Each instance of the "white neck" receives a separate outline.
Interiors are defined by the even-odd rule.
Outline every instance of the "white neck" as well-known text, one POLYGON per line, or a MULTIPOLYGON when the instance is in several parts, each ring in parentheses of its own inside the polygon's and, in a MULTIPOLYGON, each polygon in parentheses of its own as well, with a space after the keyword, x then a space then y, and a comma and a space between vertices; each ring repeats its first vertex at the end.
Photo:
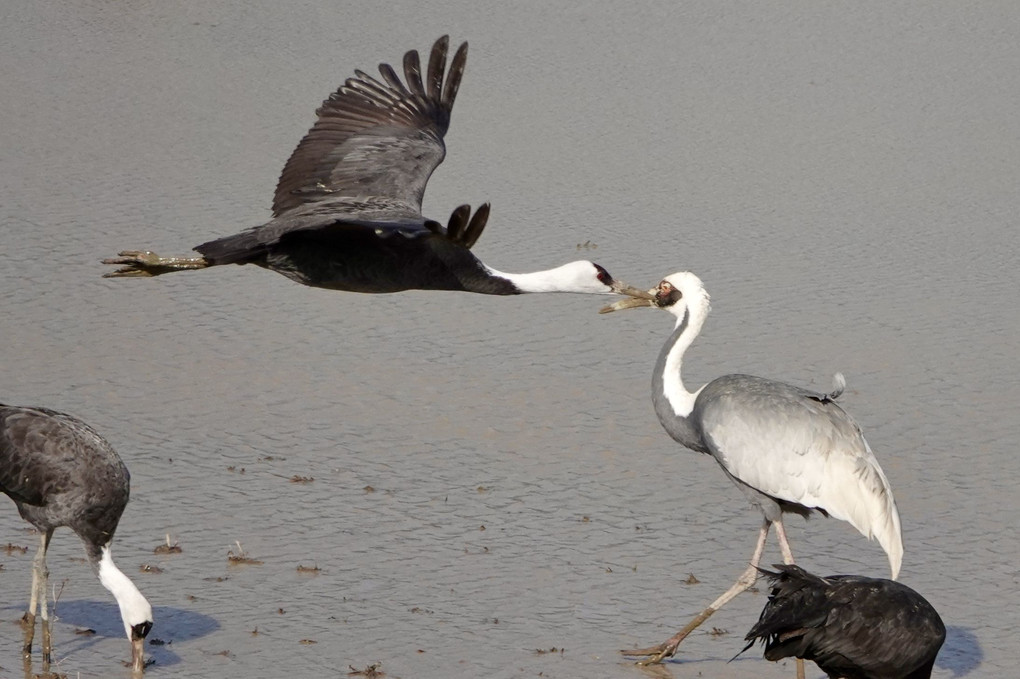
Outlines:
POLYGON ((132 626, 148 621, 153 619, 151 606, 134 584, 113 562, 109 543, 101 548, 102 556, 98 565, 98 576, 101 584, 113 594, 118 603, 128 639, 132 639, 132 626))
POLYGON ((490 274, 508 280, 523 293, 567 292, 574 293, 610 293, 609 287, 599 282, 596 276, 596 269, 590 261, 575 261, 552 269, 526 273, 506 273, 487 267, 490 274))
POLYGON ((686 325, 668 352, 663 370, 663 392, 675 414, 681 417, 688 417, 692 412, 698 394, 704 386, 692 393, 685 388, 681 374, 683 356, 700 332, 710 309, 707 296, 689 300, 682 315, 678 318, 675 328, 686 325))

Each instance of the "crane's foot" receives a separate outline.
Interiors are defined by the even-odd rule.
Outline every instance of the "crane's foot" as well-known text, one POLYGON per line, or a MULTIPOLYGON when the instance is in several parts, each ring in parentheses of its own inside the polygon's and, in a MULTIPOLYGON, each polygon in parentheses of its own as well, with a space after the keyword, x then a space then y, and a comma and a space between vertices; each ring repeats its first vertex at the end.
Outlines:
POLYGON ((21 619, 21 625, 24 633, 22 650, 25 658, 30 658, 32 653, 32 648, 34 640, 35 623, 36 617, 32 612, 26 612, 21 619))
POLYGON ((174 271, 200 269, 208 267, 210 263, 202 257, 162 257, 150 251, 121 251, 117 257, 102 260, 102 264, 117 265, 125 265, 115 271, 106 273, 103 277, 151 277, 174 271))
POLYGON ((623 650, 620 651, 621 655, 638 657, 645 656, 645 658, 636 662, 637 665, 644 666, 661 663, 665 659, 673 656, 679 645, 679 640, 671 639, 661 644, 647 648, 623 650))

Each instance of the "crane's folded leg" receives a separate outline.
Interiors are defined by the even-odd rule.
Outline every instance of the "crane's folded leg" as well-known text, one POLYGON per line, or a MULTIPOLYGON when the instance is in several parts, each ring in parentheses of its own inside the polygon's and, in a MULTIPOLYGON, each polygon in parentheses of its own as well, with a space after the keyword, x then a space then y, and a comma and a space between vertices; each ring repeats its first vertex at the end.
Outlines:
POLYGON ((753 586, 758 576, 757 567, 763 552, 771 521, 764 519, 755 549, 752 555, 749 567, 743 572, 732 587, 714 601, 681 630, 663 643, 652 647, 641 649, 621 650, 622 655, 635 656, 648 656, 645 660, 638 661, 638 665, 646 665, 658 663, 665 659, 674 655, 680 643, 695 629, 699 626, 716 611, 737 595, 753 586))
POLYGON ((101 260, 103 264, 126 265, 115 271, 104 274, 104 277, 151 277, 175 271, 201 269, 210 266, 210 262, 203 257, 162 257, 152 252, 146 251, 121 251, 118 257, 101 260))

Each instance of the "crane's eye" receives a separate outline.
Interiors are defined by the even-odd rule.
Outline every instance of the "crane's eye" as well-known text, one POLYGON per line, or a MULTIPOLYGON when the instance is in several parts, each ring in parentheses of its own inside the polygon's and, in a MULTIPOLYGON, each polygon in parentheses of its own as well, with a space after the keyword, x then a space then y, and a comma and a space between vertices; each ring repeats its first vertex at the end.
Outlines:
POLYGON ((613 279, 606 269, 601 266, 597 264, 593 264, 596 270, 596 276, 598 280, 602 283, 606 285, 610 285, 612 283, 613 279))
POLYGON ((676 288, 667 281, 663 280, 658 286, 658 290, 655 296, 655 302, 657 306, 662 307, 671 306, 679 301, 682 297, 682 291, 676 288))

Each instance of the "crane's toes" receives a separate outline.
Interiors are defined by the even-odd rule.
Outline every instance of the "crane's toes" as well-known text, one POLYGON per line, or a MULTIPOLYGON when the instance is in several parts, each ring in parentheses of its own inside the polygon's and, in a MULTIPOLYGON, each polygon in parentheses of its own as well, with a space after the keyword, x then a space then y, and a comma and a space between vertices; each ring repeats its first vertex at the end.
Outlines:
POLYGON ((637 661, 637 664, 642 666, 660 663, 666 658, 673 656, 676 650, 678 644, 663 643, 652 647, 637 649, 621 650, 620 653, 627 656, 645 656, 645 659, 637 661))
POLYGON ((121 251, 117 257, 102 260, 102 264, 115 265, 125 265, 115 271, 106 273, 103 277, 111 278, 116 277, 149 277, 157 275, 153 270, 159 263, 161 258, 153 252, 145 251, 121 251))
POLYGON ((155 274, 148 270, 135 266, 126 266, 114 271, 103 274, 103 278, 128 277, 153 277, 155 274))

